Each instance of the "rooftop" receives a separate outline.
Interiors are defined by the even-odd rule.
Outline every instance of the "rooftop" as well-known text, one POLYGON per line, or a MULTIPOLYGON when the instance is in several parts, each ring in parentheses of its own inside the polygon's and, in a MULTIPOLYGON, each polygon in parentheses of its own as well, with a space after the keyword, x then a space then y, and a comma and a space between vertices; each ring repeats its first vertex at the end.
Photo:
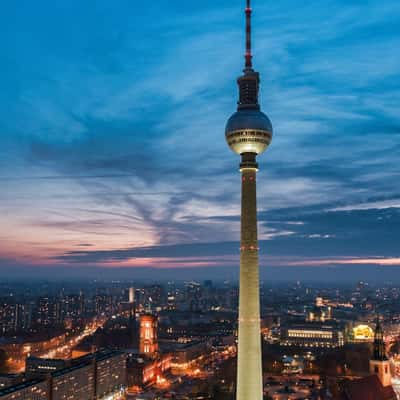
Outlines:
POLYGON ((0 397, 8 395, 17 391, 25 389, 30 387, 44 382, 46 380, 42 379, 37 379, 28 381, 12 386, 8 387, 4 389, 0 390, 0 397))

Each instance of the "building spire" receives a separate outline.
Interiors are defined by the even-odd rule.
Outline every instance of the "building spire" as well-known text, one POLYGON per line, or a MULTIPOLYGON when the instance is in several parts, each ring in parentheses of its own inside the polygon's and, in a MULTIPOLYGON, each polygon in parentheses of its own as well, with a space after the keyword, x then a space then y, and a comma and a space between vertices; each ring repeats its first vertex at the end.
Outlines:
POLYGON ((252 61, 251 30, 251 17, 252 11, 251 7, 250 0, 247 0, 246 11, 245 9, 246 19, 246 41, 245 66, 246 69, 252 69, 252 61))
POLYGON ((373 351, 373 359, 382 361, 387 360, 384 341, 384 335, 380 322, 380 318, 378 313, 377 318, 376 325, 374 342, 373 351))

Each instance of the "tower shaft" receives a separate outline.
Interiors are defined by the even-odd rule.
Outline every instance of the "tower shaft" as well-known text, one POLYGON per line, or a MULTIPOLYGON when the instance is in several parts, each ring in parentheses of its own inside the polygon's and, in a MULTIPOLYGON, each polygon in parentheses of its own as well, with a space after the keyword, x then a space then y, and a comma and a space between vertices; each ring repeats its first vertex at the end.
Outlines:
POLYGON ((262 400, 263 396, 261 340, 260 323, 260 304, 258 247, 257 226, 256 176, 257 168, 254 156, 254 163, 243 161, 241 166, 242 188, 241 226, 240 284, 239 301, 239 324, 237 374, 237 400, 262 400))

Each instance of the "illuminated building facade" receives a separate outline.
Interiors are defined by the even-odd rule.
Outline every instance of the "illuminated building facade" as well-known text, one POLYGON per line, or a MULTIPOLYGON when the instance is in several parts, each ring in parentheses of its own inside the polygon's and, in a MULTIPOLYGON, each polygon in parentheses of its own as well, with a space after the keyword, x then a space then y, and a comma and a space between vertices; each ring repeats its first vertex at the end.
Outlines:
POLYGON ((45 380, 34 380, 26 382, 1 390, 0 391, 0 399, 3 400, 49 400, 49 382, 45 380))
POLYGON ((69 366, 68 360, 58 359, 54 359, 35 357, 27 357, 25 367, 25 372, 29 375, 46 375, 65 368, 69 366))
POLYGON ((397 398, 400 399, 400 357, 399 355, 395 355, 391 360, 392 380, 392 386, 397 395, 397 398))
POLYGON ((81 357, 79 359, 66 361, 62 360, 51 360, 45 359, 41 361, 35 358, 31 363, 30 371, 41 377, 34 380, 19 384, 0 390, 0 400, 98 400, 110 398, 115 395, 123 392, 126 385, 126 355, 118 351, 104 350, 96 353, 81 357), (67 366, 61 368, 63 361, 67 366))
POLYGON ((281 327, 281 344, 287 346, 311 347, 324 348, 334 348, 344 346, 344 332, 338 325, 334 324, 314 323, 309 322, 307 323, 293 323, 281 327))
POLYGON ((151 314, 140 315, 140 328, 139 355, 131 354, 127 362, 127 380, 129 386, 137 386, 141 387, 157 383, 164 380, 164 374, 171 369, 172 355, 168 353, 161 354, 159 351, 158 340, 158 322, 157 317, 151 314))
POLYGON ((21 360, 25 360, 26 356, 42 353, 52 348, 58 347, 62 346, 65 342, 66 337, 65 333, 48 339, 32 342, 27 342, 21 341, 17 338, 13 338, 7 343, 2 345, 2 349, 7 353, 10 358, 21 360))
POLYGON ((153 356, 158 352, 157 329, 157 318, 153 315, 147 314, 140 317, 140 335, 139 352, 148 356, 153 356))
POLYGON ((267 116, 261 112, 258 99, 260 80, 259 73, 253 69, 251 47, 251 9, 250 0, 247 0, 246 15, 246 43, 245 66, 242 76, 238 78, 239 98, 237 111, 228 120, 225 131, 226 140, 230 148, 242 157, 240 166, 242 187, 240 266, 239 299, 238 359, 237 364, 237 384, 236 393, 237 400, 262 400, 263 394, 261 339, 259 269, 257 224, 256 173, 258 169, 257 156, 266 150, 272 140, 272 125, 267 116))
POLYGON ((96 363, 96 398, 101 399, 106 397, 123 389, 126 384, 126 355, 116 351, 102 354, 100 353, 95 357, 96 363))
POLYGON ((352 331, 352 340, 357 343, 364 342, 373 342, 374 338, 374 332, 371 327, 367 326, 369 325, 360 324, 360 325, 355 326, 352 331))
POLYGON ((332 319, 332 307, 328 305, 325 305, 324 302, 323 298, 319 297, 317 297, 315 303, 314 307, 313 307, 308 311, 307 316, 307 320, 312 322, 315 321, 320 322, 324 322, 332 319))
POLYGON ((128 358, 127 367, 127 378, 128 386, 136 386, 143 387, 151 384, 155 384, 157 381, 159 379, 171 369, 172 358, 172 354, 166 354, 154 359, 149 359, 141 356, 137 357, 131 356, 133 357, 128 358))
POLYGON ((172 366, 175 369, 184 369, 188 367, 206 354, 208 354, 210 350, 210 346, 207 340, 197 340, 186 343, 179 343, 175 346, 173 363, 172 366))
POLYGON ((325 310, 321 308, 314 308, 310 311, 308 312, 307 316, 307 320, 311 322, 315 321, 320 322, 324 322, 329 320, 332 319, 332 311, 330 307, 329 307, 325 310))
POLYGON ((78 365, 58 371, 52 374, 51 396, 51 400, 77 399, 82 400, 91 400, 95 398, 95 369, 93 364, 84 365, 78 365))
POLYGON ((18 332, 22 330, 29 329, 32 324, 32 305, 28 303, 29 304, 21 304, 15 303, 11 304, 7 302, 0 302, 0 334, 4 334, 12 332, 18 332))
POLYGON ((397 400, 398 398, 392 384, 392 379, 389 361, 386 356, 383 332, 378 318, 375 335, 373 350, 373 354, 370 361, 370 371, 371 375, 360 379, 351 380, 344 383, 343 391, 341 399, 348 400, 364 400, 368 399, 375 400, 397 400))
POLYGON ((38 302, 38 306, 36 318, 38 323, 42 325, 51 326, 57 325, 62 323, 61 303, 55 298, 47 297, 41 297, 38 302))

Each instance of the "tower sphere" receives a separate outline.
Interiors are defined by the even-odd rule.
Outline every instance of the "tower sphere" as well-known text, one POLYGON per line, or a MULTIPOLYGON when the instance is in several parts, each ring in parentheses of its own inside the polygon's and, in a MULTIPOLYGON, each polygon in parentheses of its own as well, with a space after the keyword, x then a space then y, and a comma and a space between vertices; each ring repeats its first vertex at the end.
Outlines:
POLYGON ((225 132, 226 140, 231 150, 238 154, 250 153, 259 154, 263 153, 271 143, 273 130, 271 122, 267 116, 258 109, 242 109, 234 113, 229 119, 226 125, 225 132))

